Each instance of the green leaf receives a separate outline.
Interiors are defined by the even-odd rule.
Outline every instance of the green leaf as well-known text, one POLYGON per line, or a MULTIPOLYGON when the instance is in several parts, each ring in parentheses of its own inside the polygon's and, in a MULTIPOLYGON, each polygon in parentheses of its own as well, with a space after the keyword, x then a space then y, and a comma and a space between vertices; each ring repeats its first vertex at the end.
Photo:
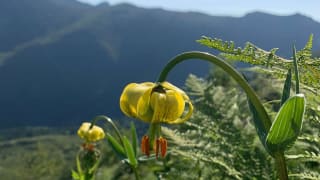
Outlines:
POLYGON ((132 140, 132 144, 135 156, 136 158, 137 156, 137 141, 138 137, 137 139, 137 134, 135 126, 133 122, 131 122, 131 130, 132 140))
POLYGON ((114 137, 107 133, 106 136, 107 137, 107 141, 108 141, 110 145, 113 149, 121 158, 125 158, 126 156, 126 152, 125 154, 124 146, 123 148, 114 137))
MULTIPOLYGON (((262 144, 265 146, 265 142, 267 134, 267 130, 266 130, 262 120, 261 119, 257 109, 256 108, 247 96, 247 99, 250 112, 252 113, 254 125, 257 133, 262 144)), ((242 74, 244 78, 248 81, 245 75, 243 74, 242 74)), ((264 148, 267 150, 269 150, 266 147, 264 148)))
POLYGON ((284 151, 290 147, 294 143, 298 136, 300 132, 302 127, 303 117, 305 110, 305 106, 306 102, 305 98, 303 94, 297 94, 290 98, 283 104, 278 113, 271 127, 266 140, 266 145, 269 151, 273 152, 280 151, 284 151))
POLYGON ((298 67, 298 62, 296 61, 298 61, 297 57, 296 50, 295 46, 293 46, 293 61, 294 69, 296 88, 295 90, 297 95, 298 93, 299 95, 300 89, 299 83, 300 81, 298 67))
MULTIPOLYGON (((256 129, 258 135, 261 142, 265 142, 267 134, 267 133, 261 120, 260 119, 259 113, 258 112, 255 107, 249 99, 248 98, 248 103, 251 114, 252 113, 254 125, 256 129)), ((261 144, 265 145, 264 143, 261 144)))
POLYGON ((281 105, 283 105, 290 96, 291 82, 292 73, 291 75, 291 69, 289 69, 287 73, 286 79, 284 85, 282 95, 281 101, 281 105))
POLYGON ((129 140, 124 135, 123 140, 125 149, 127 157, 128 157, 129 163, 129 164, 135 168, 137 167, 138 163, 136 158, 134 152, 133 148, 129 140))
POLYGON ((72 178, 75 180, 79 180, 80 178, 79 174, 75 171, 73 169, 72 171, 72 178))

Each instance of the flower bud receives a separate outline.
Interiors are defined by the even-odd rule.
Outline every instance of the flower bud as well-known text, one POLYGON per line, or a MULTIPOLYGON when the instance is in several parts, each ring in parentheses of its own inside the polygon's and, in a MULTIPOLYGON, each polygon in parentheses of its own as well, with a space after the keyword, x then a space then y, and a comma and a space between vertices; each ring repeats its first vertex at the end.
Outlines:
POLYGON ((78 136, 83 139, 87 142, 95 142, 100 140, 104 138, 105 136, 104 130, 100 127, 94 125, 90 130, 91 123, 87 122, 84 122, 80 127, 77 132, 78 136))

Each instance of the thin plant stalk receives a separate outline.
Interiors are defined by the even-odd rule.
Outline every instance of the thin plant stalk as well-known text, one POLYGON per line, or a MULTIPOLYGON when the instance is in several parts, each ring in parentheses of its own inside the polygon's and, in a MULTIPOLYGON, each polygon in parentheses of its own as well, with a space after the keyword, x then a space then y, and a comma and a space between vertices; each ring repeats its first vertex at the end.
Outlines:
POLYGON ((288 180, 288 175, 287 168, 285 160, 285 157, 283 152, 277 152, 275 155, 275 159, 277 170, 278 176, 280 180, 288 180))
MULTIPOLYGON (((108 117, 103 115, 98 115, 100 116, 97 116, 92 120, 90 128, 91 128, 95 125, 98 120, 104 120, 108 123, 111 124, 112 128, 114 129, 118 137, 123 148, 125 149, 125 146, 124 141, 121 135, 121 132, 120 131, 112 120, 112 119, 108 117)), ((133 171, 135 175, 136 180, 140 180, 140 178, 136 167, 133 166, 129 163, 128 163, 133 171)))
POLYGON ((119 130, 112 120, 112 119, 108 117, 103 115, 98 115, 100 116, 96 116, 92 121, 91 124, 90 129, 95 125, 98 120, 104 120, 108 123, 111 124, 112 127, 115 131, 119 139, 122 146, 124 146, 123 140, 121 134, 119 130))

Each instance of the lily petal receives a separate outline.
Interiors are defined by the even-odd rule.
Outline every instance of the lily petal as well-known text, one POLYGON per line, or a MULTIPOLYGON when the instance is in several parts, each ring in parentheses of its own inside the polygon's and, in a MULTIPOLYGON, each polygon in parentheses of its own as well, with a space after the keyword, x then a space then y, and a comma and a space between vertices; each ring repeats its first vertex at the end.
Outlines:
POLYGON ((193 112, 193 108, 194 110, 192 103, 190 101, 186 101, 186 102, 188 105, 188 112, 184 115, 186 116, 177 119, 173 121, 168 121, 165 123, 172 124, 179 124, 184 122, 188 120, 191 116, 193 112))
POLYGON ((166 117, 166 109, 168 108, 167 101, 166 93, 153 92, 151 96, 151 108, 152 106, 154 113, 153 111, 152 123, 158 123, 164 121, 166 117))
POLYGON ((155 84, 150 82, 147 82, 139 84, 135 83, 130 83, 130 84, 126 86, 121 95, 120 100, 120 107, 123 113, 125 113, 127 116, 136 118, 137 116, 137 108, 138 102, 142 95, 147 91, 153 87, 154 87, 155 84))
POLYGON ((167 100, 166 101, 166 107, 165 112, 166 110, 165 117, 165 122, 170 122, 175 120, 181 116, 183 114, 185 106, 185 101, 182 95, 176 91, 171 90, 167 90, 166 93, 167 100))
POLYGON ((189 98, 185 92, 181 89, 168 82, 164 81, 166 82, 162 82, 161 84, 164 88, 176 91, 180 93, 184 98, 185 100, 189 100, 189 98))
POLYGON ((154 112, 152 108, 151 109, 150 101, 152 90, 152 88, 150 88, 139 98, 137 106, 137 114, 138 118, 146 122, 147 122, 151 123, 149 122, 153 119, 152 118, 154 112))

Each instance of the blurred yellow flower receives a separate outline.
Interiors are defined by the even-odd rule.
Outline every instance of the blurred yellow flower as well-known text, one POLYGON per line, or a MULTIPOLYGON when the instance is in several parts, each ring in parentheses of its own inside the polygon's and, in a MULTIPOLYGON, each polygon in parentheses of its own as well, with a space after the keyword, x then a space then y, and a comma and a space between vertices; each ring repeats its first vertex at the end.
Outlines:
POLYGON ((104 138, 105 136, 104 130, 100 127, 94 125, 90 130, 91 123, 87 122, 84 122, 80 127, 77 132, 78 136, 83 139, 87 142, 95 142, 100 140, 104 138))
POLYGON ((192 114, 193 110, 193 106, 189 98, 184 91, 173 85, 167 82, 163 82, 158 84, 149 82, 139 83, 141 84, 133 83, 126 86, 120 98, 120 107, 123 113, 130 117, 136 118, 149 123, 162 123, 175 124, 182 123, 189 119, 192 114), (188 106, 188 112, 184 113, 185 107, 186 103, 188 106))

